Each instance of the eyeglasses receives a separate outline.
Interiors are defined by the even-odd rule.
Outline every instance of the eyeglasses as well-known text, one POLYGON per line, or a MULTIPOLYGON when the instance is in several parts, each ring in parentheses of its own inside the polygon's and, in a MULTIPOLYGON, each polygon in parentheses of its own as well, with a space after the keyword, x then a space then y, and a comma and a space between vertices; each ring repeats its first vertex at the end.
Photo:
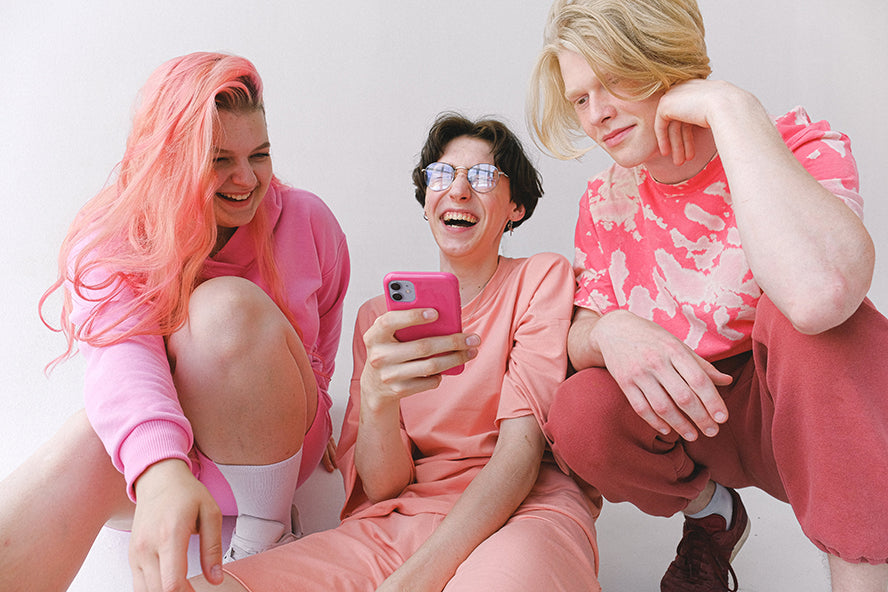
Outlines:
POLYGON ((442 191, 447 189, 455 179, 458 171, 462 170, 466 171, 467 178, 471 186, 476 192, 485 193, 494 189, 499 179, 500 175, 508 177, 506 173, 499 171, 493 164, 481 163, 468 168, 464 167, 454 167, 448 163, 436 162, 430 164, 422 170, 425 174, 426 183, 428 188, 435 191, 442 191))

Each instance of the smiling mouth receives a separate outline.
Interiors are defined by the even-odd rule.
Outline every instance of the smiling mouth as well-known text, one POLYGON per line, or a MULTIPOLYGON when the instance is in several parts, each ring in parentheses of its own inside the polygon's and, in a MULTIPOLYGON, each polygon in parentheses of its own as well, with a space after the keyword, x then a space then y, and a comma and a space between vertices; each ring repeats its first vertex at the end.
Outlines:
POLYGON ((621 136, 626 132, 634 126, 628 126, 623 128, 618 129, 609 133, 602 138, 602 142, 608 143, 617 138, 621 136))
POLYGON ((471 227, 478 223, 479 219, 475 216, 467 212, 445 212, 441 219, 445 225, 457 227, 471 227))
POLYGON ((241 202, 245 201, 251 197, 252 192, 247 193, 243 194, 232 194, 217 192, 216 195, 221 198, 227 201, 236 202, 241 202))

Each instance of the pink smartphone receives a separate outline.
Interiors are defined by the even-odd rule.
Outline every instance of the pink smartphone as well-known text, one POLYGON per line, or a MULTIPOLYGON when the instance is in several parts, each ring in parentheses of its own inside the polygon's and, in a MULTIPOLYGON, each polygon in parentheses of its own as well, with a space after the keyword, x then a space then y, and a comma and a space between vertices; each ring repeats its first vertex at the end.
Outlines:
MULTIPOLYGON (((447 335, 462 332, 461 311, 458 280, 453 274, 442 272, 391 272, 384 277, 384 291, 388 310, 401 310, 417 308, 434 308, 438 313, 438 318, 435 322, 404 328, 394 334, 399 341, 408 341, 430 336, 447 335)), ((442 372, 445 374, 454 375, 463 372, 464 366, 460 365, 442 372)))

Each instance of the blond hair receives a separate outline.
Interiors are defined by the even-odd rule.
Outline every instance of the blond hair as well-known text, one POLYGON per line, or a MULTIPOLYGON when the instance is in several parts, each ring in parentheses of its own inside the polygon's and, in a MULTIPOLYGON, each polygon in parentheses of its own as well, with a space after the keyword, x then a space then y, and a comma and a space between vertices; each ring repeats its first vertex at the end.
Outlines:
POLYGON ((623 99, 642 100, 687 80, 708 77, 711 72, 704 39, 705 31, 701 14, 695 0, 556 0, 550 10, 544 37, 544 45, 534 69, 528 99, 528 124, 535 136, 535 141, 554 156, 564 159, 577 158, 589 149, 577 148, 577 141, 585 136, 576 117, 573 107, 567 100, 558 60, 560 51, 573 51, 583 56, 608 91, 623 99), (613 88, 612 79, 620 80, 620 89, 613 88))

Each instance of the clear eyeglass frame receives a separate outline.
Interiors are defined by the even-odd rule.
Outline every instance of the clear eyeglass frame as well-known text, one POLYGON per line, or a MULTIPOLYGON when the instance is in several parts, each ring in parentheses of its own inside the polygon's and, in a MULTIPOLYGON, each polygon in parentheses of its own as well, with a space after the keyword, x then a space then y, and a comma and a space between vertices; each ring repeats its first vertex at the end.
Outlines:
POLYGON ((496 186, 500 176, 509 176, 490 163, 480 163, 470 167, 455 167, 447 163, 439 162, 433 162, 421 171, 425 174, 426 185, 430 189, 436 191, 443 191, 450 187, 460 170, 465 171, 469 182, 474 191, 481 193, 486 193, 493 190, 496 186))

